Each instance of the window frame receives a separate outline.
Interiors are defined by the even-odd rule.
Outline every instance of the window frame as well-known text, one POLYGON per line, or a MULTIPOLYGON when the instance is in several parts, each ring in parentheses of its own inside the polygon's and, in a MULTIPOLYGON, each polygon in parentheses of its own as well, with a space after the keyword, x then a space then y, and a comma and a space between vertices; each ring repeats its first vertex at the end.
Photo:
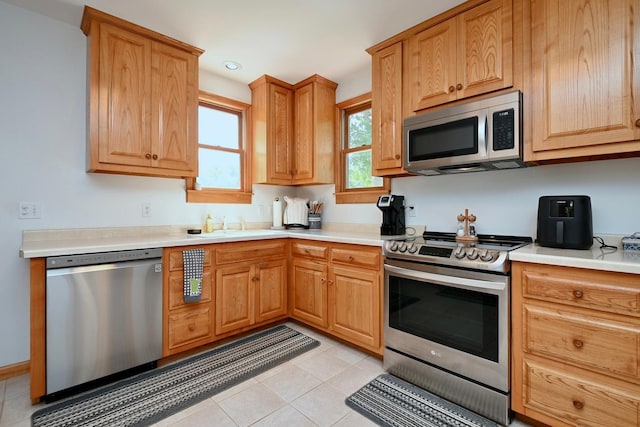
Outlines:
POLYGON ((346 189, 347 182, 346 169, 346 155, 351 152, 362 151, 362 147, 351 149, 347 148, 348 131, 345 119, 348 113, 360 111, 371 107, 371 92, 335 104, 338 116, 336 131, 336 165, 337 165, 335 177, 336 193, 335 191, 336 204, 359 203, 368 203, 377 202, 379 196, 390 193, 391 181, 389 177, 383 177, 383 185, 378 187, 346 189))
MULTIPOLYGON (((220 203, 243 204, 251 204, 252 200, 251 140, 251 105, 246 103, 203 91, 199 92, 198 106, 204 106, 221 110, 240 115, 240 146, 238 150, 218 147, 219 151, 234 152, 239 152, 241 173, 240 182, 240 189, 203 188, 199 190, 195 189, 196 177, 185 178, 187 203, 220 203)), ((198 141, 198 152, 200 147, 210 148, 210 145, 202 144, 198 141)))

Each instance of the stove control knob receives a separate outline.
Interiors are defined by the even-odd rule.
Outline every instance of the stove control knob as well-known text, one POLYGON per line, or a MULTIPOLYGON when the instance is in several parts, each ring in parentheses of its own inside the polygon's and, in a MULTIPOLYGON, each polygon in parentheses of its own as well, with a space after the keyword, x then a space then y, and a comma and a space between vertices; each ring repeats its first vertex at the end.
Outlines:
POLYGON ((479 254, 476 248, 471 248, 471 249, 467 254, 468 259, 472 260, 476 260, 478 258, 479 254))
POLYGON ((494 254, 491 252, 487 250, 483 250, 480 255, 480 259, 483 261, 488 262, 492 261, 494 258, 494 254))
POLYGON ((415 243, 411 243, 408 249, 408 252, 412 254, 416 253, 418 251, 418 247, 415 243))
POLYGON ((390 244, 390 250, 393 251, 397 251, 398 249, 398 242, 395 241, 390 244))
POLYGON ((466 255, 464 246, 463 248, 461 245, 454 253, 454 256, 458 259, 463 259, 465 256, 466 255))
POLYGON ((405 244, 404 242, 400 244, 398 250, 403 253, 407 251, 407 247, 406 242, 405 244))

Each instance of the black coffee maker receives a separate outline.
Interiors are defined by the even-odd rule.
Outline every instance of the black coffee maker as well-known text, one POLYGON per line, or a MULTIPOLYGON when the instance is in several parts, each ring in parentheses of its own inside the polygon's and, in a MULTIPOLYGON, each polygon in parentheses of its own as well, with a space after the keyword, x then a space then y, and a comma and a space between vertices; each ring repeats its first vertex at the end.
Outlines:
POLYGON ((381 195, 377 202, 377 207, 383 212, 383 218, 380 230, 381 230, 381 235, 404 235, 406 231, 405 226, 405 215, 404 196, 394 195, 381 195))

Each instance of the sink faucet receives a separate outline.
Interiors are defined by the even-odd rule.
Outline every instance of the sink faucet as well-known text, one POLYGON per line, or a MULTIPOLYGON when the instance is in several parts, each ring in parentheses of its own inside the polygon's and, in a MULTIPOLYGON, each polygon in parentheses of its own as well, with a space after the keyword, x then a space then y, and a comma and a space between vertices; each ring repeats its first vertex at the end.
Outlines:
POLYGON ((228 228, 228 226, 226 216, 223 216, 223 230, 227 230, 228 228))

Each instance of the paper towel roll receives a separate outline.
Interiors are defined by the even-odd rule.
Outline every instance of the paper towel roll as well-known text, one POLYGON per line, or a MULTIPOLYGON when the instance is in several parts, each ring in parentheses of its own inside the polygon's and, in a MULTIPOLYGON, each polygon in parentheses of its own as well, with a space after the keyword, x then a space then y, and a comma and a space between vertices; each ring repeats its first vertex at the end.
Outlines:
POLYGON ((282 205, 282 201, 278 198, 276 198, 273 202, 273 210, 272 208, 273 216, 273 227, 271 228, 282 228, 283 224, 282 223, 282 212, 283 214, 282 205))

